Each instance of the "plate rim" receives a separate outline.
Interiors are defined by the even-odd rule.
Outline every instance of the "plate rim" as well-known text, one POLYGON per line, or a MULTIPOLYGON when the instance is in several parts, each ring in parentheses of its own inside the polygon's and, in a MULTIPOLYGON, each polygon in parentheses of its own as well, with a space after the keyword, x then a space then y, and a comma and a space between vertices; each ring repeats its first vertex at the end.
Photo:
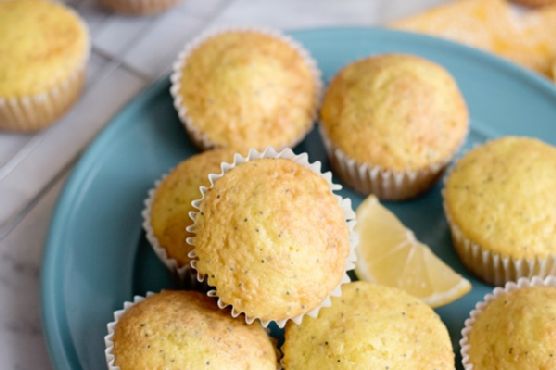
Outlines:
MULTIPOLYGON (((69 351, 66 341, 70 340, 66 321, 59 318, 65 318, 66 306, 60 307, 56 303, 65 300, 54 298, 58 289, 56 275, 64 248, 58 246, 65 232, 64 225, 65 216, 72 211, 72 200, 78 197, 79 183, 93 174, 94 160, 98 152, 107 141, 126 125, 125 117, 129 112, 141 107, 143 103, 170 86, 166 75, 143 88, 113 115, 86 148, 72 170, 57 199, 52 214, 47 236, 44 243, 41 258, 40 289, 41 323, 44 340, 51 364, 55 369, 72 369, 73 364, 80 364, 74 346, 69 351)), ((329 26, 285 30, 285 32, 295 38, 299 35, 307 35, 326 32, 369 33, 381 34, 387 37, 404 38, 434 47, 440 47, 452 52, 477 60, 483 64, 494 65, 502 69, 504 73, 527 83, 549 95, 556 101, 556 84, 539 74, 498 56, 483 50, 474 48, 445 39, 432 36, 381 27, 363 26, 329 26)))

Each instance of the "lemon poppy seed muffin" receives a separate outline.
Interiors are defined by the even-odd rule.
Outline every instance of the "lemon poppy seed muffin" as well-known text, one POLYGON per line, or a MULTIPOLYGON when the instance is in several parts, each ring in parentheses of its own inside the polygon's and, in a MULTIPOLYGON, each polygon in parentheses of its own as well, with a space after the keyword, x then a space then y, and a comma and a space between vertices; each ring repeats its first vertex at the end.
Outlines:
POLYGON ((114 360, 113 365, 122 370, 139 370, 162 369, 174 370, 193 369, 227 369, 276 370, 278 367, 276 351, 274 345, 264 329, 257 325, 249 326, 239 320, 235 320, 217 307, 214 300, 201 293, 192 291, 164 291, 148 297, 128 308, 116 322, 112 339, 114 360))
POLYGON ((531 7, 544 7, 554 5, 556 5, 556 0, 514 0, 514 2, 523 5, 531 7))
POLYGON ((556 250, 556 190, 556 148, 533 138, 519 137, 503 137, 489 142, 467 153, 456 165, 447 179, 444 191, 444 206, 451 228, 456 250, 469 269, 488 282, 499 285, 522 276, 554 273, 556 267, 553 262, 556 250), (536 261, 530 265, 527 261, 536 261))
POLYGON ((201 197, 200 186, 209 186, 208 174, 221 172, 220 164, 225 161, 232 162, 234 152, 226 149, 216 149, 207 151, 193 156, 182 162, 166 176, 162 180, 155 190, 151 198, 152 202, 148 212, 146 226, 147 232, 152 231, 152 243, 164 249, 168 258, 175 260, 179 267, 189 267, 190 260, 187 255, 191 249, 190 245, 186 243, 186 238, 192 235, 186 232, 186 228, 192 223, 188 213, 196 210, 191 206, 191 202, 201 197))
POLYGON ((253 30, 231 30, 208 37, 192 48, 190 52, 175 68, 173 92, 180 117, 194 140, 202 147, 227 147, 240 150, 254 148, 263 149, 267 147, 281 148, 292 146, 302 139, 311 127, 314 119, 319 91, 319 79, 314 65, 307 55, 286 38, 253 30))
POLYGON ((507 370, 523 370, 556 369, 556 286, 531 286, 520 288, 497 295, 475 314, 473 323, 469 327, 465 351, 467 356, 464 360, 467 369, 480 370, 502 369, 507 370))
POLYGON ((0 128, 12 131, 29 132, 43 128, 52 123, 67 110, 78 96, 83 83, 86 64, 89 53, 89 41, 87 29, 77 14, 57 2, 42 0, 0 0, 0 128))
POLYGON ((322 303, 343 280, 346 261, 350 250, 349 229, 345 220, 344 211, 325 178, 303 165, 284 158, 267 158, 251 160, 237 165, 222 176, 206 193, 194 224, 195 231, 194 246, 197 257, 196 270, 208 278, 208 285, 216 288, 216 294, 224 304, 232 305, 235 311, 245 313, 247 320, 259 318, 262 322, 277 321, 281 326, 287 320, 319 308, 322 303))
POLYGON ((408 370, 435 369, 439 370, 454 369, 454 355, 448 332, 437 314, 428 305, 396 288, 384 287, 364 282, 354 282, 343 286, 341 297, 332 299, 332 306, 321 309, 318 318, 305 318, 300 326, 288 324, 285 333, 285 341, 282 349, 284 370, 339 369, 401 369, 408 370))
POLYGON ((369 57, 350 64, 342 69, 332 80, 326 92, 320 112, 321 127, 327 144, 333 167, 346 183, 363 194, 374 193, 380 198, 401 199, 412 197, 427 189, 438 177, 440 173, 464 141, 468 131, 468 111, 464 100, 454 79, 442 66, 416 56, 396 54, 369 57))

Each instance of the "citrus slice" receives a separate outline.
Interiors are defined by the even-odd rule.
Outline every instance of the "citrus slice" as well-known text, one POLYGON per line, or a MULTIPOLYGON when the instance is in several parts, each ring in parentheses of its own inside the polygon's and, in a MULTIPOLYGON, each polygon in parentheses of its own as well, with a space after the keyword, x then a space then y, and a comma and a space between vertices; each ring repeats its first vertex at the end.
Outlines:
POLYGON ((430 248, 417 240, 412 231, 407 228, 398 220, 396 216, 381 205, 377 198, 372 195, 358 207, 356 214, 356 231, 359 236, 359 243, 357 249, 356 273, 359 279, 382 285, 401 288, 408 293, 421 299, 432 307, 438 307, 449 303, 465 295, 471 288, 470 282, 454 271, 433 253, 430 248))

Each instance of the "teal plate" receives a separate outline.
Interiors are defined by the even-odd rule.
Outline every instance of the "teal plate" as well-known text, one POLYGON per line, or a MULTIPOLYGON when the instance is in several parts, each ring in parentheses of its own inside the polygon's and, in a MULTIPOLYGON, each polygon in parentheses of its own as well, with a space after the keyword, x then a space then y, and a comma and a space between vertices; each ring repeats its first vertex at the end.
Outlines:
MULTIPOLYGON (((180 124, 169 94, 169 83, 165 78, 144 91, 113 119, 81 158, 66 185, 57 206, 44 252, 42 272, 42 305, 44 330, 52 362, 57 369, 100 369, 105 367, 103 338, 114 311, 134 295, 176 286, 151 249, 141 229, 141 209, 148 190, 156 179, 180 161, 196 152, 180 124)), ((470 147, 487 139, 502 135, 525 135, 537 137, 556 145, 556 88, 543 78, 488 54, 438 39, 381 29, 355 28, 329 28, 292 32, 292 36, 306 46, 318 62, 326 81, 343 66, 351 61, 372 54, 388 52, 406 52, 424 56, 445 66, 455 77, 469 105, 471 117, 471 130, 466 146, 470 147)), ((437 310, 448 327, 457 352, 460 332, 470 309, 491 289, 467 273, 454 253, 442 209, 440 184, 416 200, 385 204, 443 259, 472 282, 473 290, 464 298, 437 310)), ((294 151, 308 153, 312 161, 323 161, 325 171, 328 167, 322 143, 314 130, 294 151)), ((363 198, 347 188, 339 192, 352 199, 355 208, 363 198)))

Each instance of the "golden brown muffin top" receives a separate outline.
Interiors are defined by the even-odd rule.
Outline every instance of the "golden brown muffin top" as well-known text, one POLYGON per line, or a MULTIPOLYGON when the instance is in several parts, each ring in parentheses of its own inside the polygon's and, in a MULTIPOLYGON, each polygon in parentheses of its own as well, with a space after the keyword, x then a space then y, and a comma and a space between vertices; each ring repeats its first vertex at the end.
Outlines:
POLYGON ((190 291, 165 291, 151 296, 129 308, 120 318, 115 327, 114 344, 115 364, 122 370, 141 370, 164 369, 170 370, 199 369, 276 370, 278 366, 274 345, 264 329, 258 325, 247 325, 242 321, 231 318, 228 313, 218 308, 214 300, 198 292, 190 291))
POLYGON ((469 345, 468 351, 470 362, 476 370, 502 369, 507 370, 523 370, 556 369, 556 287, 535 287, 521 288, 499 296, 488 303, 484 309, 476 318, 468 335, 469 345))
POLYGON ((89 46, 88 34, 85 26, 76 14, 57 2, 42 0, 5 0, 0 2, 0 97, 8 98, 28 96, 43 93, 63 81, 85 64, 89 46))
POLYGON ((464 236, 485 249, 502 255, 519 259, 537 257, 543 258, 556 253, 556 148, 536 139, 521 137, 504 137, 489 142, 469 152, 459 161, 447 179, 444 194, 446 212, 452 222, 460 229, 464 236))
POLYGON ((179 94, 182 100, 182 106, 186 109, 189 123, 200 132, 216 147, 229 147, 235 149, 265 148, 271 146, 277 148, 291 146, 301 139, 312 125, 318 97, 317 79, 307 61, 298 50, 281 38, 253 31, 231 31, 210 37, 194 49, 182 68, 179 94))
POLYGON ((151 208, 151 224, 153 232, 161 247, 167 251, 168 257, 177 261, 180 266, 186 266, 191 261, 187 255, 191 249, 190 245, 185 242, 186 238, 192 235, 185 230, 192 222, 188 213, 196 210, 191 205, 192 201, 201 198, 200 186, 209 186, 208 175, 212 173, 221 173, 220 164, 225 161, 229 162, 233 160, 234 151, 223 149, 211 150, 193 156, 182 162, 165 177, 155 191, 151 208))
POLYGON ((250 317, 278 321, 285 320, 310 311, 320 305, 340 282, 344 274, 345 262, 349 252, 349 232, 343 209, 324 177, 289 159, 258 159, 240 164, 221 177, 207 193, 201 207, 201 213, 196 222, 195 250, 199 258, 197 265, 198 271, 208 276, 208 285, 215 287, 219 298, 250 317))
POLYGON ((380 286, 360 281, 343 285, 341 298, 333 298, 331 307, 322 309, 317 319, 306 317, 300 326, 288 323, 285 334, 285 342, 282 348, 285 368, 289 370, 316 369, 430 369, 444 370, 454 369, 454 355, 450 339, 446 328, 436 313, 426 304, 398 289, 380 286))
POLYGON ((399 172, 426 170, 432 165, 450 160, 465 138, 468 130, 468 113, 465 102, 452 76, 442 66, 416 56, 392 54, 370 57, 350 64, 341 70, 333 79, 326 93, 320 113, 320 118, 323 129, 334 146, 341 150, 350 158, 361 164, 367 164, 387 170, 399 172))

